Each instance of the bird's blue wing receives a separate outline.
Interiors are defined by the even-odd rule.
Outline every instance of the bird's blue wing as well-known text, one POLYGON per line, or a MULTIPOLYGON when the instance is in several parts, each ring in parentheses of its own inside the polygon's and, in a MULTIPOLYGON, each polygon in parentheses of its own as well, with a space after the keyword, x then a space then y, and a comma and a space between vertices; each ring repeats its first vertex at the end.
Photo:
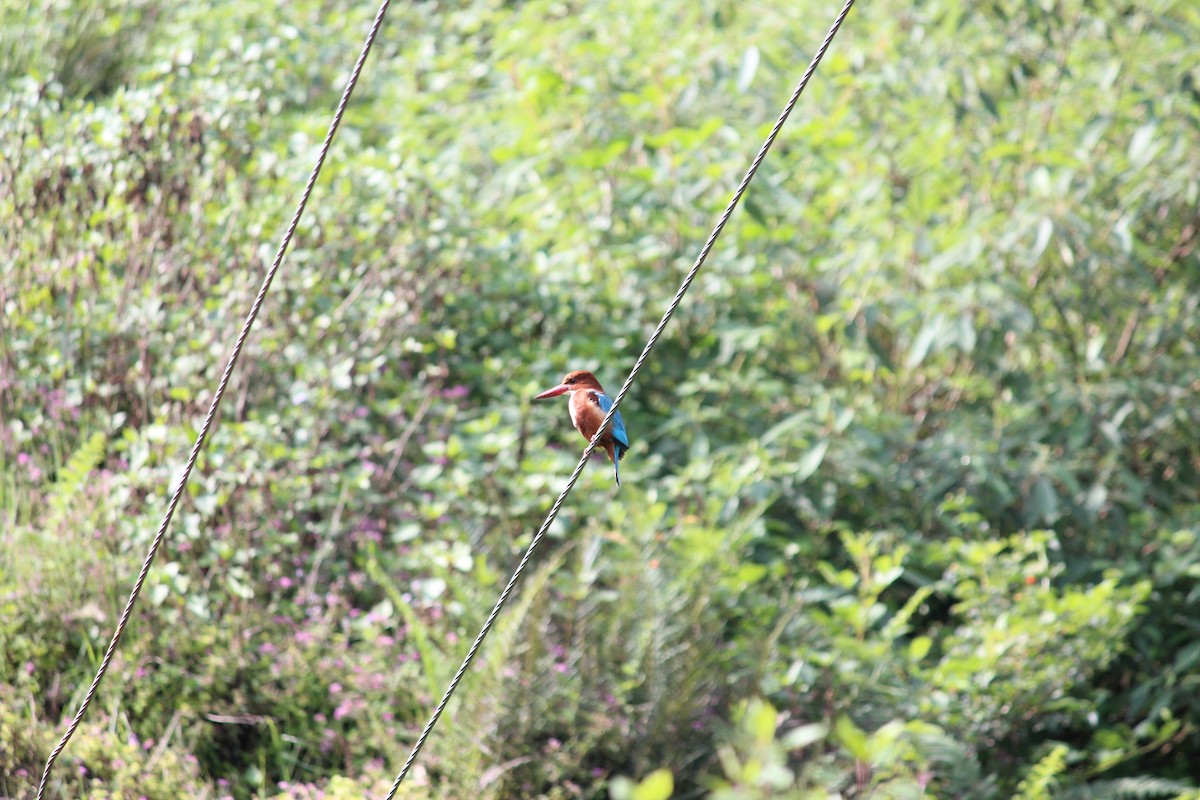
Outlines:
MULTIPOLYGON (((613 417, 611 424, 611 432, 615 440, 622 445, 625 450, 628 450, 630 446, 629 439, 625 426, 619 411, 613 417)), ((607 415, 613 406, 613 402, 608 396, 601 392, 596 392, 595 395, 602 411, 607 415)))

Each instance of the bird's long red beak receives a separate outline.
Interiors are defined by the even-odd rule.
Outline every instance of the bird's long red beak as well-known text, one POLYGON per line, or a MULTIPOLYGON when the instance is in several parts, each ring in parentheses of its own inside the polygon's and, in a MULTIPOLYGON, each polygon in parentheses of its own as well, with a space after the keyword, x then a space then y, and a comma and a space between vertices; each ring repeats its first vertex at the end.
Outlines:
POLYGON ((567 393, 571 388, 565 384, 560 384, 537 395, 536 395, 534 399, 545 399, 555 397, 567 393))

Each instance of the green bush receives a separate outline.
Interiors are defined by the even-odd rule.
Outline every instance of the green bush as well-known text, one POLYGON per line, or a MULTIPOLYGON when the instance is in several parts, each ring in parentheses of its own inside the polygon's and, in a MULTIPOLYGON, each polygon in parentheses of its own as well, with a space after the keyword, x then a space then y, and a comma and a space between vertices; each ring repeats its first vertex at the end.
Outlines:
MULTIPOLYGON (((105 720, 102 713, 80 725, 77 744, 56 763, 56 781, 63 795, 98 800, 111 797, 144 797, 148 800, 204 796, 208 788, 201 778, 196 757, 170 745, 170 740, 141 739, 132 731, 129 718, 122 712, 105 720)), ((42 773, 45 758, 60 735, 60 729, 37 719, 31 719, 23 708, 19 691, 0 685, 0 780, 0 789, 6 797, 22 800, 35 797, 36 780, 42 773)), ((168 726, 166 736, 170 737, 175 730, 174 724, 168 726)))

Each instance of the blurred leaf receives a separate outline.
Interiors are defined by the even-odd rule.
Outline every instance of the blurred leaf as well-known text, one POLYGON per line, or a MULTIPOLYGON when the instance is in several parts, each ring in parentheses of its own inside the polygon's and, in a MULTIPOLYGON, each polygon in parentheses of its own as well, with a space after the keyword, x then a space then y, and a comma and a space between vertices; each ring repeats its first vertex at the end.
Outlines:
POLYGON ((852 722, 849 717, 841 716, 834 724, 834 736, 837 740, 854 758, 863 763, 870 763, 870 752, 867 735, 852 722))
POLYGON ((671 797, 674 791, 674 780, 671 772, 666 769, 660 769, 650 774, 637 785, 632 794, 632 800, 666 800, 671 797))
POLYGON ((798 481, 803 481, 815 474, 823 460, 828 449, 829 440, 821 440, 804 454, 797 463, 795 475, 798 481))
POLYGON ((752 84, 759 65, 760 57, 758 48, 752 45, 745 50, 742 57, 738 76, 737 87, 740 92, 746 92, 752 84))

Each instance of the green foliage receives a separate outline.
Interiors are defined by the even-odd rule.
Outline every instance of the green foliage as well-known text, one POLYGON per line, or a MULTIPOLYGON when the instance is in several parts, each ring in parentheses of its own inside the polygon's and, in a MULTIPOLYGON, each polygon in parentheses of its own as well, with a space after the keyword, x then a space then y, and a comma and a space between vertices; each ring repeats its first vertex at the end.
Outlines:
MULTIPOLYGON (((64 795, 95 800, 112 797, 142 797, 152 800, 201 796, 208 790, 199 774, 196 758, 153 740, 139 740, 125 719, 115 719, 112 725, 84 722, 79 731, 79 746, 64 754, 58 763, 59 784, 64 795)), ((41 774, 46 755, 59 736, 58 728, 28 718, 19 708, 19 693, 6 686, 0 687, 0 793, 14 800, 30 800, 37 795, 32 785, 41 774)))
MULTIPOLYGON (((895 798, 922 797, 933 773, 930 768, 937 752, 956 747, 931 726, 918 721, 902 722, 896 719, 869 733, 860 729, 847 717, 841 717, 832 725, 814 723, 797 725, 790 723, 771 705, 755 698, 744 708, 740 730, 720 752, 725 778, 714 783, 713 800, 749 800, 753 798, 822 798, 844 792, 860 797, 895 798)), ((968 796, 972 788, 964 783, 949 793, 953 796, 968 796)))
MULTIPOLYGON (((588 469, 423 754, 403 797, 1168 797, 1195 796, 1200 552, 1200 418, 1193 400, 1200 331, 1200 12, 1190 3, 931 3, 857 7, 623 407, 634 443, 619 493, 606 469, 588 469)), ((474 2, 394 5, 108 676, 51 789, 63 796, 381 796, 580 451, 562 410, 527 399, 570 367, 592 368, 613 388, 625 375, 814 48, 831 8, 813 3, 474 2)), ((318 145, 373 10, 320 3, 107 2, 0 7, 0 572, 0 794, 22 797, 96 667, 318 145)))
POLYGON ((1048 800, 1055 795, 1052 791, 1058 776, 1066 770, 1066 757, 1069 752, 1069 747, 1061 744, 1054 746, 1029 772, 1018 787, 1018 797, 1022 800, 1048 800))
POLYGON ((672 796, 674 789, 674 782, 672 774, 668 770, 660 769, 652 773, 636 784, 628 778, 620 777, 613 780, 610 785, 611 796, 616 800, 667 800, 672 796))

